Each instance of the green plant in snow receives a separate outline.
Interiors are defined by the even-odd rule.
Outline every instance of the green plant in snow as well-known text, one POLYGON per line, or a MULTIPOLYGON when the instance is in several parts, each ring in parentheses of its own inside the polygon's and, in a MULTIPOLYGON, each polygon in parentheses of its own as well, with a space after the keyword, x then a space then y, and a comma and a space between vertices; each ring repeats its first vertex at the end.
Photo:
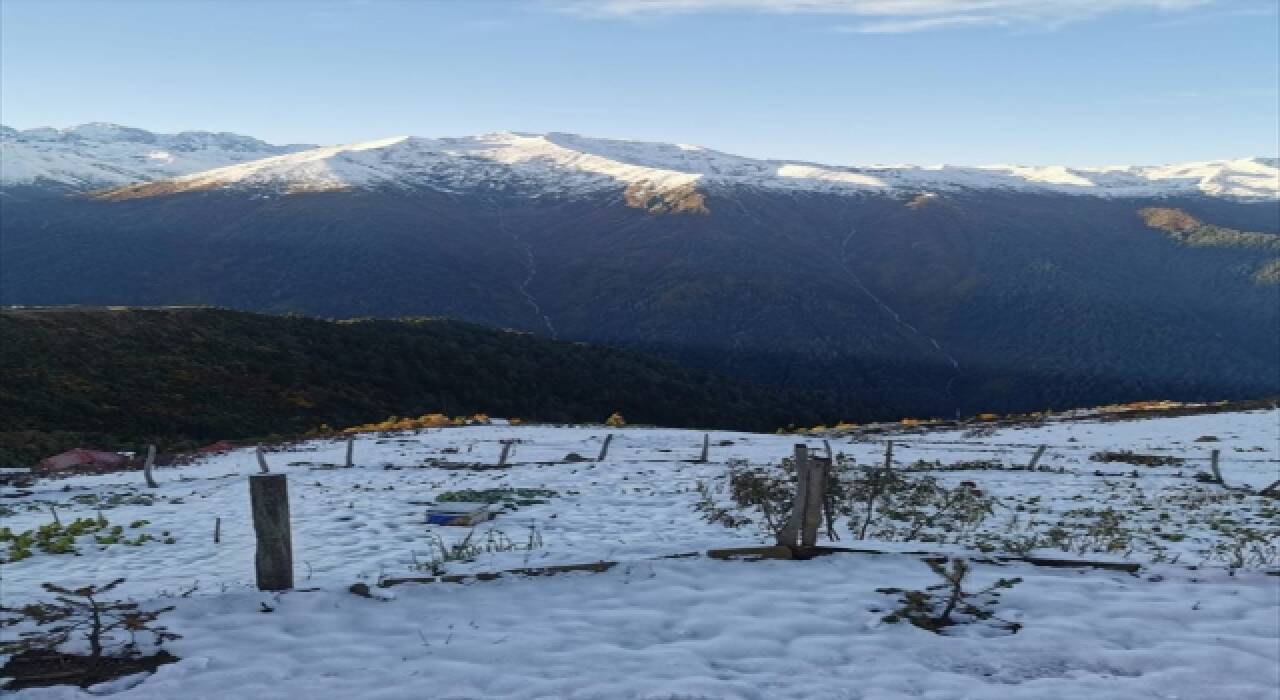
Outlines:
POLYGON ((445 573, 445 565, 451 562, 471 562, 483 554, 516 551, 532 551, 543 547, 543 539, 536 527, 531 526, 524 541, 518 542, 512 539, 504 532, 495 528, 488 529, 478 540, 475 529, 470 530, 462 540, 452 545, 446 544, 440 536, 433 533, 428 540, 428 557, 420 560, 416 552, 411 552, 411 570, 428 572, 434 575, 441 575, 445 573))
POLYGON ((735 514, 733 508, 720 504, 705 481, 699 480, 696 484, 696 489, 699 495, 699 499, 693 508, 702 514, 702 518, 707 522, 713 524, 720 524, 728 528, 735 529, 751 524, 752 520, 735 514))
POLYGON ((899 607, 882 618, 884 622, 892 624, 904 621, 939 635, 948 627, 959 624, 985 622, 1012 633, 1019 631, 1023 625, 996 617, 993 610, 998 603, 1001 592, 1021 582, 1022 578, 1001 578, 985 588, 974 592, 964 591, 964 579, 971 572, 967 560, 957 558, 949 560, 926 560, 931 570, 941 578, 942 582, 929 586, 923 591, 894 588, 877 588, 877 592, 899 596, 899 607))
MULTIPOLYGON (((14 532, 8 528, 0 528, 0 543, 8 543, 8 552, 3 560, 9 564, 29 558, 37 551, 49 554, 78 554, 77 543, 83 536, 92 535, 94 543, 102 547, 118 544, 129 546, 140 546, 156 538, 144 531, 133 538, 125 537, 123 526, 113 525, 99 512, 95 518, 79 518, 66 523, 56 521, 42 525, 33 530, 14 532)), ((136 521, 130 527, 141 527, 147 521, 136 521)))
POLYGON ((851 481, 846 492, 848 509, 852 516, 850 527, 857 539, 871 538, 901 541, 943 541, 944 537, 966 538, 994 512, 995 499, 985 494, 972 482, 965 481, 951 489, 941 485, 934 476, 908 476, 899 471, 882 468, 872 468, 864 471, 862 476, 851 481))
POLYGON ((1219 529, 1220 539, 1211 546, 1207 552, 1208 558, 1214 561, 1219 561, 1234 569, 1249 567, 1264 568, 1274 566, 1280 559, 1280 552, 1277 548, 1276 532, 1268 533, 1255 528, 1230 525, 1219 529))

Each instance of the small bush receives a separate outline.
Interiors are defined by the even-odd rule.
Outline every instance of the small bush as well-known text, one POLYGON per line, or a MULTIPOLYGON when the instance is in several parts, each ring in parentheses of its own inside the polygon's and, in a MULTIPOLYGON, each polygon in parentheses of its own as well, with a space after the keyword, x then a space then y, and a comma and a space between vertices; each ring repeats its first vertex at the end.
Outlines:
POLYGON ((1153 455, 1136 453, 1132 451, 1125 450, 1123 451, 1100 451, 1090 456, 1090 461, 1097 462, 1117 462, 1151 467, 1164 466, 1175 466, 1184 464, 1185 460, 1171 456, 1153 455))
POLYGON ((113 590, 125 580, 121 577, 101 587, 91 586, 69 589, 50 583, 43 584, 44 590, 55 594, 56 603, 34 603, 18 608, 0 607, 0 627, 11 627, 25 622, 34 623, 37 629, 24 632, 15 639, 0 642, 0 654, 14 654, 31 650, 54 651, 78 632, 82 632, 90 647, 90 658, 95 661, 102 658, 107 650, 105 646, 115 640, 115 633, 124 632, 129 636, 115 654, 127 656, 136 654, 136 635, 140 632, 150 633, 157 645, 180 636, 155 623, 160 615, 173 609, 168 607, 150 611, 142 611, 137 603, 102 600, 98 597, 113 590))
POLYGON ((946 628, 954 625, 984 622, 1011 633, 1019 631, 1023 625, 996 617, 992 609, 998 604, 1000 592, 1021 582, 1020 578, 1001 578, 988 587, 975 592, 964 591, 964 580, 970 571, 968 561, 957 558, 951 560, 948 568, 946 560, 926 560, 931 570, 942 578, 942 582, 928 587, 923 591, 906 590, 897 588, 878 588, 877 592, 901 596, 899 600, 900 607, 882 618, 884 622, 892 624, 905 621, 936 634, 941 634, 946 628))

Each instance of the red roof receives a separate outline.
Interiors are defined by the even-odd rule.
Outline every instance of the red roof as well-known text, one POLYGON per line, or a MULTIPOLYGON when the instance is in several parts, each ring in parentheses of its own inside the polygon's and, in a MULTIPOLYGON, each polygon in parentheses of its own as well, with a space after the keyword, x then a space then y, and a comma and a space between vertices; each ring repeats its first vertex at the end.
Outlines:
POLYGON ((127 458, 123 455, 112 452, 98 451, 79 448, 75 448, 41 460, 38 465, 41 470, 50 471, 58 471, 88 466, 99 467, 119 467, 127 464, 127 458))

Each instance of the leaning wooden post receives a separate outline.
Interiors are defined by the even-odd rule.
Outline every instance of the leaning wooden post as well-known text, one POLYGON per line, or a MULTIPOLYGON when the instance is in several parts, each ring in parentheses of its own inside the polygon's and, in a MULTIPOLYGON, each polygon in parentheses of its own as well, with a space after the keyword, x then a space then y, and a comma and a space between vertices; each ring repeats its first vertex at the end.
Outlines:
POLYGON ((831 462, 828 458, 814 457, 808 457, 809 473, 801 538, 801 546, 806 547, 812 547, 816 545, 818 529, 821 525, 824 513, 823 505, 825 500, 826 484, 831 462))
POLYGON ((501 452, 498 466, 506 466, 508 457, 514 440, 502 440, 503 447, 501 452))
POLYGON ((597 461, 602 461, 606 459, 612 438, 612 434, 606 434, 597 461))
POLYGON ((786 524, 782 528, 778 537, 778 544, 784 546, 795 547, 804 521, 809 488, 809 479, 810 473, 807 447, 803 444, 796 444, 794 448, 794 467, 796 475, 796 487, 792 510, 786 524))
POLYGON ((347 439, 345 459, 345 467, 350 469, 353 465, 354 436, 348 434, 347 439))
POLYGON ((261 474, 267 474, 269 471, 265 457, 264 451, 261 445, 256 446, 256 455, 261 474))
POLYGON ((1220 456, 1220 452, 1217 448, 1211 451, 1210 464, 1213 477, 1217 484, 1225 486, 1225 483, 1222 477, 1219 464, 1220 456))
POLYGON ((1037 449, 1026 468, 1029 471, 1034 471, 1037 467, 1040 460, 1047 449, 1047 445, 1040 445, 1037 449))
POLYGON ((256 580, 259 589, 273 591, 293 588, 293 563, 287 483, 285 474, 257 474, 249 477, 252 516, 257 545, 255 562, 256 580))
POLYGON ((157 488, 158 485, 153 476, 152 471, 156 453, 156 449, 154 444, 149 444, 148 449, 143 468, 143 473, 146 483, 149 488, 157 488))
POLYGON ((708 462, 709 456, 709 434, 704 434, 704 438, 701 452, 699 460, 700 463, 704 463, 708 462))

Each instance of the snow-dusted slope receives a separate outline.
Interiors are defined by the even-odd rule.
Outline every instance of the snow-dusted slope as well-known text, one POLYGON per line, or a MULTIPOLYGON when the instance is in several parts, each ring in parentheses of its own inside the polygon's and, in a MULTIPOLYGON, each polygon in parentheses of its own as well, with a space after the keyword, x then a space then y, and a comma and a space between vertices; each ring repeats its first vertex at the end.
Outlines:
POLYGON ((929 167, 899 166, 839 167, 797 162, 749 159, 693 146, 598 139, 565 134, 496 133, 464 138, 432 139, 405 137, 314 149, 198 173, 128 192, 133 196, 230 187, 265 187, 294 192, 382 186, 456 188, 515 185, 541 192, 573 195, 621 186, 642 185, 661 191, 687 186, 745 185, 764 188, 835 193, 898 190, 1014 189, 1105 196, 1155 196, 1192 193, 1239 198, 1275 198, 1280 196, 1280 173, 1273 159, 1237 159, 1155 167, 1127 166, 1088 168, 1004 166, 966 167, 929 167))
POLYGON ((189 132, 162 134, 107 123, 91 123, 67 129, 40 128, 21 131, 0 125, 0 184, 7 185, 50 183, 80 189, 111 187, 177 176, 311 148, 305 145, 276 146, 248 137, 229 133, 189 132))
POLYGON ((1276 159, 1259 158, 1209 161, 1177 165, 1088 168, 1002 165, 973 167, 939 166, 831 166, 795 161, 749 159, 695 146, 588 138, 569 134, 494 133, 462 138, 429 139, 405 136, 352 144, 308 149, 271 146, 252 139, 225 134, 190 133, 163 136, 107 125, 89 125, 66 130, 5 131, 3 182, 29 182, 41 178, 82 186, 123 185, 171 179, 127 188, 119 196, 131 197, 210 189, 247 187, 296 192, 389 186, 449 189, 517 186, 533 194, 577 195, 619 187, 638 186, 650 192, 732 185, 796 191, 847 193, 885 191, 949 191, 961 189, 1002 189, 1119 197, 1193 194, 1250 199, 1280 199, 1280 170, 1276 159))

